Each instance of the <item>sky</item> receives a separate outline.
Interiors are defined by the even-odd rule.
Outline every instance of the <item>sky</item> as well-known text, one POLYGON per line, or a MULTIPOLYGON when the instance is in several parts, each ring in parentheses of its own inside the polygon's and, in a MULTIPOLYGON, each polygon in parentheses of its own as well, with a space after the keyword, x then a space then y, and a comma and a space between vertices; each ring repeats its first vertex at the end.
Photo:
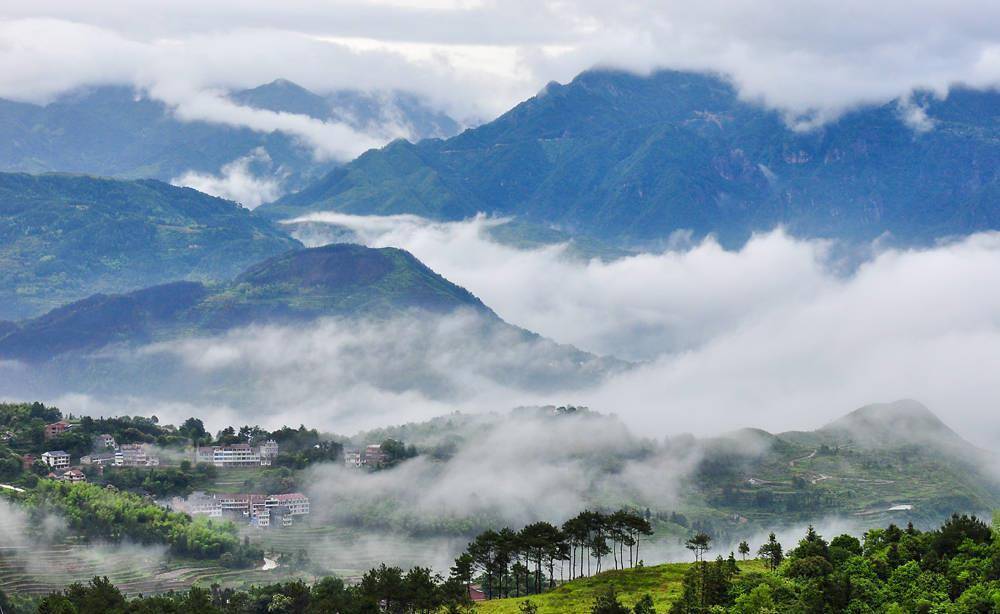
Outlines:
POLYGON ((786 111, 791 120, 813 126, 855 105, 888 101, 920 86, 944 94, 954 82, 993 88, 1000 80, 1000 4, 983 0, 949 2, 892 0, 824 2, 784 0, 626 0, 610 3, 600 0, 425 0, 149 1, 139 10, 127 0, 96 0, 84 3, 43 0, 0 3, 0 97, 42 103, 81 85, 132 84, 173 106, 182 117, 243 124, 261 130, 280 129, 312 139, 319 154, 343 159, 400 134, 393 126, 365 135, 339 124, 323 125, 296 116, 238 111, 220 101, 218 92, 286 78, 319 92, 347 88, 412 91, 467 124, 489 120, 553 80, 564 82, 588 67, 609 66, 641 72, 665 68, 717 71, 731 78, 745 97, 786 111))

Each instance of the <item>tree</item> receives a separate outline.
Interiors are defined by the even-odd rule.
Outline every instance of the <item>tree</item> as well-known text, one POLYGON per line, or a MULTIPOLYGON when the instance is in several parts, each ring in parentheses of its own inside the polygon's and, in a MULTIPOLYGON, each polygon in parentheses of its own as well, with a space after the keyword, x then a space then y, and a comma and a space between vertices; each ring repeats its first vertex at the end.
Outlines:
POLYGON ((608 585, 596 598, 590 610, 591 614, 631 614, 628 608, 619 601, 614 585, 608 585))
POLYGON ((784 558, 781 545, 776 539, 775 533, 771 532, 767 542, 758 548, 758 557, 765 561, 769 569, 774 570, 780 565, 784 558))
POLYGON ((696 562, 702 560, 704 553, 711 549, 711 537, 707 534, 703 532, 699 532, 685 542, 685 547, 693 552, 695 557, 696 562))
POLYGON ((739 543, 738 548, 738 552, 740 553, 742 560, 745 561, 747 556, 751 551, 749 543, 745 539, 739 543))

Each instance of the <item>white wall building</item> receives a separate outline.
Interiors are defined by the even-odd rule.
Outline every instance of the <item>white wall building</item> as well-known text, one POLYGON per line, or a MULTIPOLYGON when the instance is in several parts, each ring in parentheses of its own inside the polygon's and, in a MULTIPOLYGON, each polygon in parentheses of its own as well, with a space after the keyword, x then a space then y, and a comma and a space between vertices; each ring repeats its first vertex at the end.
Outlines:
POLYGON ((68 468, 70 464, 70 455, 64 451, 58 450, 56 451, 49 451, 42 454, 40 459, 53 469, 59 469, 68 468))

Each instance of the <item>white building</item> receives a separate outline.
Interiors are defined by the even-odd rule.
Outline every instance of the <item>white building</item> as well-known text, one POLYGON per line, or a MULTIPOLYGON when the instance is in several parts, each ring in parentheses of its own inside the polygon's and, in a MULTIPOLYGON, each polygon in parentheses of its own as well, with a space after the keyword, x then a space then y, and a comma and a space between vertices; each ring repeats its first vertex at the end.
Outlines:
POLYGON ((97 447, 103 447, 107 449, 113 449, 117 447, 117 444, 113 436, 109 434, 100 434, 95 439, 95 443, 97 447))
POLYGON ((235 445, 215 446, 200 448, 196 451, 196 462, 213 464, 218 467, 242 467, 267 466, 271 464, 271 457, 262 457, 260 448, 253 447, 248 444, 233 444, 235 445))
POLYGON ((262 459, 272 460, 278 456, 279 450, 279 445, 273 440, 268 440, 259 446, 259 452, 262 459))
POLYGON ((157 457, 149 455, 146 444, 123 444, 115 453, 114 466, 136 467, 159 466, 159 460, 157 457))
POLYGON ((287 509, 290 515, 308 515, 310 512, 310 503, 308 497, 300 493, 291 493, 287 494, 270 495, 264 504, 268 508, 282 507, 287 509))
POLYGON ((84 473, 78 469, 70 469, 61 474, 57 479, 62 481, 66 481, 74 483, 88 481, 84 473))
POLYGON ((70 455, 64 451, 58 450, 56 451, 49 451, 42 454, 40 459, 53 469, 61 469, 68 468, 70 464, 70 455))
POLYGON ((358 450, 346 450, 344 453, 344 458, 345 466, 349 468, 360 468, 363 464, 362 453, 358 450))

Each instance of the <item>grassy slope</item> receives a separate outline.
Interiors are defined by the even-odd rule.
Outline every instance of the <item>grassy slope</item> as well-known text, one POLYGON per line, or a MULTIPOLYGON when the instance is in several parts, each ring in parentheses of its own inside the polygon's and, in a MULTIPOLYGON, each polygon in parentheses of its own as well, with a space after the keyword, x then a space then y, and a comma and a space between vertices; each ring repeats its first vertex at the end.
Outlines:
MULTIPOLYGON (((550 592, 528 598, 538 606, 540 614, 563 612, 588 612, 596 597, 609 585, 614 585, 623 604, 631 607, 645 594, 651 594, 657 612, 666 612, 675 599, 680 595, 683 576, 690 563, 671 563, 619 571, 615 570, 603 572, 592 577, 571 581, 550 592)), ((525 597, 493 600, 479 604, 478 611, 484 614, 517 614, 525 597)), ((756 561, 740 562, 740 569, 759 571, 764 569, 762 564, 756 561)))

